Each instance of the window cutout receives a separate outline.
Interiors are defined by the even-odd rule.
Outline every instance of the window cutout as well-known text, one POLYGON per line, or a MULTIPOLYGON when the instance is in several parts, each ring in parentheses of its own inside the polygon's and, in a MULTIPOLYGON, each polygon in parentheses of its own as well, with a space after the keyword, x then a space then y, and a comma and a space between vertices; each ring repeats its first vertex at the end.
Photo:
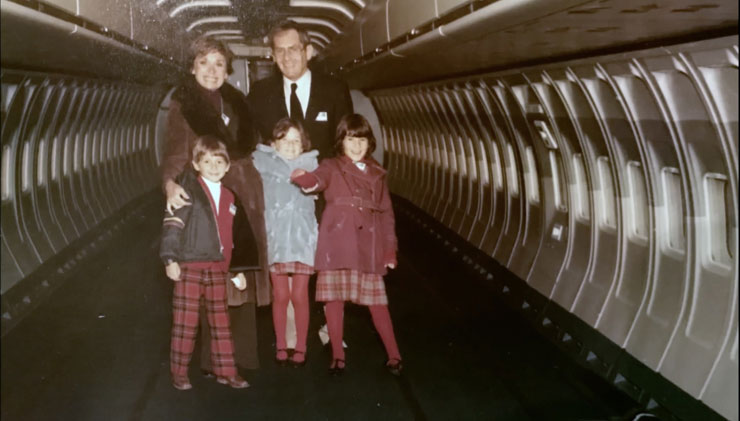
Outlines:
POLYGON ((143 150, 144 144, 144 139, 147 128, 145 125, 141 124, 140 126, 139 124, 139 135, 137 139, 137 144, 136 151, 137 153, 143 150))
POLYGON ((472 138, 470 142, 471 146, 470 154, 467 156, 468 166, 467 165, 469 177, 473 182, 478 182, 478 172, 475 152, 471 149, 473 148, 472 143, 472 138))
POLYGON ((439 142, 443 142, 444 141, 438 139, 438 143, 439 147, 438 149, 443 169, 447 172, 451 172, 452 171, 450 167, 449 160, 449 155, 446 149, 444 147, 448 145, 439 145, 439 142))
POLYGON ((587 222, 590 220, 590 206, 589 193, 585 169, 583 158, 582 154, 578 153, 573 155, 572 159, 575 176, 574 179, 574 202, 576 213, 575 215, 577 219, 587 222))
POLYGON ((36 179, 37 186, 45 186, 47 183, 47 167, 46 162, 48 158, 46 150, 47 146, 47 139, 42 139, 39 143, 38 151, 37 166, 37 181, 36 179))
POLYGON ((644 175, 642 171, 642 167, 640 163, 636 161, 629 161, 627 164, 627 174, 630 205, 628 210, 629 230, 629 234, 630 238, 646 243, 648 239, 648 226, 649 224, 647 210, 647 199, 644 175))
POLYGON ((407 128, 407 131, 409 138, 414 139, 413 142, 414 158, 418 161, 424 162, 425 160, 423 147, 420 143, 420 140, 417 132, 411 128, 407 128))
POLYGON ((447 143, 448 149, 448 157, 450 168, 451 173, 456 175, 457 173, 458 175, 458 163, 454 148, 452 144, 451 143, 447 143))
POLYGON ((459 169, 459 173, 460 173, 462 177, 468 177, 467 171, 466 158, 464 148, 462 144, 463 140, 459 135, 457 138, 457 145, 458 147, 456 151, 457 159, 457 165, 459 169))
POLYGON ((489 179, 490 170, 484 143, 481 139, 478 143, 479 149, 479 157, 480 175, 481 173, 480 179, 483 186, 488 187, 490 184, 490 177, 489 179))
POLYGON ((429 146, 431 149, 431 159, 432 159, 435 166, 435 167, 439 168, 443 168, 443 160, 442 155, 444 155, 440 153, 439 145, 434 141, 430 139, 430 142, 434 142, 429 146))
POLYGON ((614 191, 609 160, 607 157, 602 156, 597 159, 597 165, 599 180, 599 198, 600 200, 599 221, 602 228, 616 229, 616 215, 615 208, 614 191))
POLYGON ((704 187, 706 194, 704 195, 706 212, 708 224, 708 231, 706 235, 709 245, 702 249, 707 250, 710 262, 721 265, 727 268, 731 267, 732 261, 728 247, 727 213, 726 198, 726 191, 728 180, 726 175, 717 173, 708 173, 704 175, 704 187))
POLYGON ((29 141, 23 143, 22 155, 21 182, 21 190, 24 194, 30 191, 31 183, 31 179, 33 174, 32 170, 31 153, 31 146, 29 141))
POLYGON ((11 158, 10 147, 7 146, 2 148, 2 176, 0 180, 1 190, 1 196, 3 201, 9 200, 11 193, 11 179, 12 181, 10 160, 11 158))
MULTIPOLYGON (((65 141, 63 146, 64 150, 64 154, 62 165, 62 175, 67 178, 70 174, 70 162, 72 158, 72 154, 70 141, 65 141)), ((63 141, 61 138, 59 142, 63 141)))
POLYGON ((102 138, 102 129, 97 129, 93 134, 93 139, 91 157, 91 162, 94 167, 98 166, 100 163, 101 151, 100 153, 102 138))
POLYGON ((525 170, 525 188, 528 200, 530 204, 539 204, 539 193, 538 174, 533 149, 530 145, 525 148, 526 161, 525 170))
POLYGON ((541 139, 547 148, 552 149, 557 149, 557 144, 554 139, 553 135, 548 126, 547 123, 541 120, 535 120, 534 124, 539 134, 541 139))
POLYGON ((60 141, 58 137, 55 137, 52 142, 52 148, 50 156, 50 165, 51 163, 50 169, 51 173, 50 176, 52 181, 57 181, 58 177, 59 169, 58 163, 60 155, 59 152, 59 145, 60 141))
POLYGON ((518 174, 513 146, 507 142, 506 146, 508 158, 506 165, 507 169, 507 178, 508 186, 510 193, 511 197, 517 198, 519 195, 518 174))
POLYGON ((679 170, 672 167, 666 167, 661 170, 661 180, 663 188, 663 207, 664 211, 662 217, 658 218, 659 223, 664 227, 665 233, 662 234, 664 247, 678 252, 683 253, 685 249, 685 232, 683 202, 681 190, 681 180, 679 170))
POLYGON ((498 145, 494 142, 492 142, 493 159, 494 159, 493 165, 494 185, 497 191, 503 191, 503 176, 502 163, 498 145))
POLYGON ((90 152, 91 148, 89 144, 90 144, 91 140, 91 136, 89 133, 85 133, 83 136, 84 141, 82 145, 82 161, 83 169, 85 170, 89 169, 91 160, 90 152))
POLYGON ((737 227, 736 212, 731 208, 733 204, 733 195, 737 194, 731 187, 729 182, 725 184, 725 211, 726 219, 727 241, 727 246, 730 259, 732 259, 736 256, 738 239, 737 238, 738 231, 737 227))
POLYGON ((550 150, 549 153, 552 175, 555 208, 559 211, 563 212, 567 212, 568 208, 566 200, 565 181, 565 177, 564 170, 560 154, 556 151, 550 150))

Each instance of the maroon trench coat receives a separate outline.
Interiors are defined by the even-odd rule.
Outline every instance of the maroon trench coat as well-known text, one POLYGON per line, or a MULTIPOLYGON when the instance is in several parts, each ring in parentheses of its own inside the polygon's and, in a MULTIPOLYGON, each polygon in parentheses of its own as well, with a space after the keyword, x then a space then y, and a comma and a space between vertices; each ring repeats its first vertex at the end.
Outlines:
POLYGON ((294 179, 297 184, 304 188, 318 187, 313 191, 323 191, 327 203, 321 218, 315 263, 316 270, 356 269, 362 272, 386 275, 386 264, 396 264, 397 240, 395 232, 394 216, 386 179, 386 172, 375 160, 365 158, 366 170, 362 171, 346 156, 324 159, 317 170, 294 179))

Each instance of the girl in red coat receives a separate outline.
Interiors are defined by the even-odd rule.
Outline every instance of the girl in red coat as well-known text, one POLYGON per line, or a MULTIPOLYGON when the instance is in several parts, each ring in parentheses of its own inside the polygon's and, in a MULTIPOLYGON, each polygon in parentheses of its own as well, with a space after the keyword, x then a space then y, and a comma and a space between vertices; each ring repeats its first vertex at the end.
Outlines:
POLYGON ((318 275, 316 289, 316 300, 326 302, 326 316, 333 356, 329 370, 331 374, 341 374, 346 366, 343 345, 343 310, 345 301, 368 306, 375 326, 384 344, 388 357, 386 366, 394 375, 399 375, 402 369, 401 358, 394 335, 383 278, 388 268, 395 268, 397 246, 394 217, 384 170, 370 155, 377 146, 372 131, 365 117, 357 114, 348 114, 341 119, 337 127, 335 145, 336 157, 323 160, 314 172, 296 169, 290 178, 307 192, 323 191, 326 203, 320 222, 315 264, 318 275))

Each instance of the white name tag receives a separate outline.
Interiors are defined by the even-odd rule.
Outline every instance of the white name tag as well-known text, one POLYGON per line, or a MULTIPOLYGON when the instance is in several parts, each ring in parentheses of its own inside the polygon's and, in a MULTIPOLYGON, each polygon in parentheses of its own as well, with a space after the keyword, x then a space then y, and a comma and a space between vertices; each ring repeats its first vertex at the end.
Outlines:
POLYGON ((234 203, 231 203, 229 207, 229 212, 233 215, 235 215, 237 210, 237 208, 234 203))
POLYGON ((319 112, 316 118, 316 121, 324 121, 324 122, 328 121, 328 119, 327 112, 323 111, 319 112))

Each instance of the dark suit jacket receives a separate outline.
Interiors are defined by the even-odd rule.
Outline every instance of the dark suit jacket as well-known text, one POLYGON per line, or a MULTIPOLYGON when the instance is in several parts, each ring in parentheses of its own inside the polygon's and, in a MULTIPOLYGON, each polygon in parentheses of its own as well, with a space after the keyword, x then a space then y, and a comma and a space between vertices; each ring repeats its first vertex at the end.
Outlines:
MULTIPOLYGON (((311 71, 311 87, 308 106, 303 124, 308 134, 314 149, 318 149, 320 158, 326 158, 334 155, 333 149, 336 127, 342 116, 353 112, 352 102, 347 85, 338 79, 313 71, 311 71), (325 121, 319 121, 320 115, 326 117, 325 121)), ((283 87, 283 75, 279 73, 256 82, 251 88, 247 99, 251 122, 256 131, 253 135, 252 146, 270 139, 274 126, 281 118, 290 116, 286 108, 283 87)))

